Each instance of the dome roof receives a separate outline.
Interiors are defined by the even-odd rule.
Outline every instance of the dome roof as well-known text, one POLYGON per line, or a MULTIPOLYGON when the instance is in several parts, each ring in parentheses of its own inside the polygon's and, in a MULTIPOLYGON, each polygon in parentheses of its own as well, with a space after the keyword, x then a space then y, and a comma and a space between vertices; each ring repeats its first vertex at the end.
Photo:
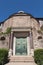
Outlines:
POLYGON ((11 18, 13 16, 29 16, 34 17, 30 14, 26 13, 23 11, 18 11, 18 12, 11 15, 8 17, 11 18))
POLYGON ((8 19, 13 17, 14 16, 29 16, 37 20, 36 18, 35 18, 30 14, 23 11, 19 11, 16 13, 11 14, 8 18, 3 21, 4 22, 8 19))

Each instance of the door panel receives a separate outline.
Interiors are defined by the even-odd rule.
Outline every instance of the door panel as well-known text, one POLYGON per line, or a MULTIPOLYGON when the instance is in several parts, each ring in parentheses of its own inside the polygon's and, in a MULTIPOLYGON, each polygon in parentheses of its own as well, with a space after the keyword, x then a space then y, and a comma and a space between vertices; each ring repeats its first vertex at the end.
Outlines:
POLYGON ((16 55, 27 55, 27 38, 16 38, 16 53, 15 51, 16 55))

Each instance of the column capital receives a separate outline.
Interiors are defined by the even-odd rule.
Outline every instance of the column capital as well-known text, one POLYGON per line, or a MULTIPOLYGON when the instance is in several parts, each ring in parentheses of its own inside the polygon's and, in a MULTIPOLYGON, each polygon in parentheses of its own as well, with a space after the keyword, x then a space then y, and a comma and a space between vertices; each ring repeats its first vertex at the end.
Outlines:
POLYGON ((11 31, 11 34, 13 34, 13 31, 11 31))

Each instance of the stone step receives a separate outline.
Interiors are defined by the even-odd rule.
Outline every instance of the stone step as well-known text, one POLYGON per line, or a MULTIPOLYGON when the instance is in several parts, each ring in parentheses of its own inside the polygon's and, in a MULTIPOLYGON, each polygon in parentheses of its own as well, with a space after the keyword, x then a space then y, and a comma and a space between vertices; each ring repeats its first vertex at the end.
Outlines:
POLYGON ((38 65, 34 62, 10 62, 6 64, 4 65, 38 65))
POLYGON ((34 62, 34 58, 31 56, 11 56, 10 58, 10 62, 34 62))

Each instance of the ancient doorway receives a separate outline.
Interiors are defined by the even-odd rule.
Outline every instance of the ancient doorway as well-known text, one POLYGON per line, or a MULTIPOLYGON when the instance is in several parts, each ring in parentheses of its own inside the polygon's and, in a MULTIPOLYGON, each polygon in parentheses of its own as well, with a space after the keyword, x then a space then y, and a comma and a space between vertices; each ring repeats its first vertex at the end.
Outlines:
POLYGON ((22 56, 29 55, 30 55, 30 37, 28 32, 16 32, 15 34, 14 32, 13 44, 13 55, 17 55, 16 56, 18 55, 20 56, 24 55, 22 56))

